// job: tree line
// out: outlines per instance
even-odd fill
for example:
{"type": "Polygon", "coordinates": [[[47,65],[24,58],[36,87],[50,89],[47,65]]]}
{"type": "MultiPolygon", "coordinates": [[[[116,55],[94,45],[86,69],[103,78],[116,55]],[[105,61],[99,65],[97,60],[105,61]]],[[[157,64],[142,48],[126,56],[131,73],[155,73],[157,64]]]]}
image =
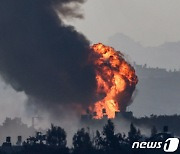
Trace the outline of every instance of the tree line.
{"type": "MultiPolygon", "coordinates": [[[[72,139],[72,147],[67,147],[67,138],[66,140],[67,135],[64,129],[58,126],[51,125],[51,129],[50,127],[45,134],[41,133],[42,132],[37,132],[35,136],[30,137],[25,141],[23,143],[19,151],[13,153],[34,154],[146,154],[150,154],[155,153],[159,154],[164,153],[163,149],[132,149],[133,142],[140,141],[165,141],[168,137],[173,137],[171,133],[167,132],[169,131],[166,125],[163,132],[158,133],[156,127],[152,127],[151,131],[151,135],[149,137],[142,135],[140,130],[135,127],[133,123],[130,124],[130,129],[127,135],[123,133],[116,133],[114,124],[110,119],[104,126],[102,131],[97,130],[96,133],[92,135],[89,128],[82,128],[77,131],[74,135],[72,139]]],[[[179,154],[180,150],[178,149],[175,153],[179,154]]]]}

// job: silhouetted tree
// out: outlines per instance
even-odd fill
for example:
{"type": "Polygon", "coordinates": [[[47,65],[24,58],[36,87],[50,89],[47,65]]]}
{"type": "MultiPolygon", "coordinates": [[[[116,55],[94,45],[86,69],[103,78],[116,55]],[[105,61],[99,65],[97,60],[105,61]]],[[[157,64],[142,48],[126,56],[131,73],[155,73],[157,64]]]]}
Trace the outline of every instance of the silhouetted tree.
{"type": "Polygon", "coordinates": [[[139,129],[137,130],[133,123],[132,122],[130,125],[130,131],[128,133],[128,137],[130,144],[134,142],[139,140],[142,136],[141,137],[141,133],[139,129]]]}
{"type": "Polygon", "coordinates": [[[105,145],[104,140],[99,131],[97,129],[96,134],[93,140],[94,142],[93,143],[95,144],[93,144],[95,148],[95,149],[100,150],[102,150],[105,145]]]}
{"type": "Polygon", "coordinates": [[[92,142],[90,138],[90,136],[88,132],[87,133],[83,127],[82,129],[78,130],[76,134],[73,137],[73,144],[74,148],[73,149],[75,154],[91,154],[93,150],[93,147],[92,142]]]}
{"type": "Polygon", "coordinates": [[[60,127],[54,126],[52,123],[51,127],[52,128],[48,130],[47,133],[47,144],[53,146],[57,146],[61,148],[65,148],[67,143],[66,138],[66,134],[65,130],[60,127]]]}
{"type": "Polygon", "coordinates": [[[110,120],[109,119],[107,123],[103,128],[103,134],[105,137],[104,139],[106,150],[110,151],[111,149],[115,149],[115,146],[116,148],[119,144],[118,137],[116,136],[114,130],[115,132],[115,128],[113,122],[110,120]]]}
{"type": "Polygon", "coordinates": [[[101,135],[99,131],[96,132],[95,141],[96,145],[95,146],[96,149],[100,151],[98,152],[102,152],[110,154],[110,153],[117,154],[115,153],[125,152],[124,148],[125,142],[125,135],[120,134],[122,133],[115,134],[115,128],[113,122],[110,120],[108,120],[107,124],[103,127],[102,136],[101,135]]]}

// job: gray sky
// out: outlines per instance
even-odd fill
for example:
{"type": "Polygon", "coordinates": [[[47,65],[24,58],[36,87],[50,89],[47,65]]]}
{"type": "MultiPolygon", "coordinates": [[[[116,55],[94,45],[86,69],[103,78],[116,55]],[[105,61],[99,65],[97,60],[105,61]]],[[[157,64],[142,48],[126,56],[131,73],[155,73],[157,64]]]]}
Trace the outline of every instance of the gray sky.
{"type": "Polygon", "coordinates": [[[77,29],[85,34],[93,43],[100,42],[106,43],[109,37],[117,33],[122,33],[145,46],[156,46],[161,44],[165,42],[173,42],[180,41],[180,20],[179,16],[180,12],[180,0],[88,0],[82,8],[82,12],[86,15],[84,20],[74,20],[69,23],[76,26],[77,29]]]}

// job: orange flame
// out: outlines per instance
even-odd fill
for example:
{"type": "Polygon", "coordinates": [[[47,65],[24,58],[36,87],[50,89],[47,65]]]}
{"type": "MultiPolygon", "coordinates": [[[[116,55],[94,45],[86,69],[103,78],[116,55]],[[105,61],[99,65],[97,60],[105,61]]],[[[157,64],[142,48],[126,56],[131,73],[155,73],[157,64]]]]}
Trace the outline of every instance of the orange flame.
{"type": "Polygon", "coordinates": [[[114,118],[115,116],[115,112],[118,112],[122,110],[120,105],[122,102],[127,104],[122,104],[126,106],[127,106],[133,92],[138,81],[134,68],[129,64],[127,63],[120,52],[115,51],[112,47],[106,46],[101,43],[97,44],[95,44],[91,47],[92,51],[96,58],[93,58],[93,64],[95,65],[96,73],[97,90],[96,92],[98,97],[101,97],[101,100],[96,102],[93,108],[93,111],[97,113],[96,114],[93,118],[100,119],[104,116],[104,114],[108,116],[108,118],[114,118]],[[125,95],[123,99],[126,99],[126,102],[123,102],[121,94],[125,95]],[[127,97],[129,98],[124,98],[127,97]]]}

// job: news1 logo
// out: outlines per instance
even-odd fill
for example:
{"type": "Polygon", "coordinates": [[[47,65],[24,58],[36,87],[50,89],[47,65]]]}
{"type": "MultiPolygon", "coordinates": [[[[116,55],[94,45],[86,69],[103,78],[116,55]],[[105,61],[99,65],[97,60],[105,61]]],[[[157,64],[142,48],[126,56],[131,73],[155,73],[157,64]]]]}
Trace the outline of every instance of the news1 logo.
{"type": "Polygon", "coordinates": [[[165,152],[175,152],[177,150],[179,143],[179,139],[177,138],[168,138],[165,142],[164,147],[165,148],[163,148],[165,152]]]}
{"type": "Polygon", "coordinates": [[[155,141],[151,142],[153,141],[144,142],[146,141],[142,142],[135,142],[132,144],[132,148],[135,149],[157,149],[164,148],[162,149],[166,152],[174,152],[178,149],[179,143],[179,139],[177,138],[168,138],[164,143],[163,145],[163,142],[153,142],[155,141]]]}

